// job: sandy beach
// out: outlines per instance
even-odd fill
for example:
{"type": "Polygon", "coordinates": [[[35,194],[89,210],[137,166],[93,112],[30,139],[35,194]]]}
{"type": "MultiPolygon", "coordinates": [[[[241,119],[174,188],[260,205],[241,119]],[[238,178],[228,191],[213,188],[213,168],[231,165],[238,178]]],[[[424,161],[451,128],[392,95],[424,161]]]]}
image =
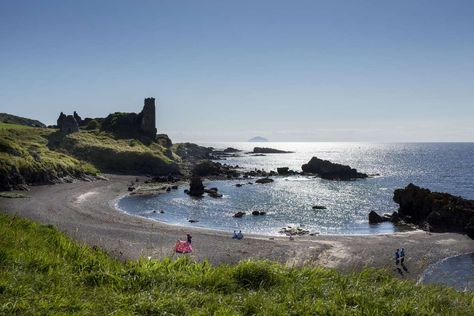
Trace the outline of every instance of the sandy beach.
{"type": "Polygon", "coordinates": [[[451,233],[438,234],[419,231],[383,235],[355,236],[346,235],[331,236],[325,235],[297,237],[291,241],[286,237],[269,238],[268,236],[248,235],[241,241],[231,239],[231,234],[210,230],[173,226],[142,218],[128,215],[114,208],[116,200],[127,193],[128,184],[137,178],[130,176],[106,175],[109,181],[79,182],[33,187],[27,194],[31,197],[15,199],[0,198],[0,210],[7,213],[24,217],[46,224],[54,225],[77,241],[102,248],[113,256],[122,260],[142,257],[162,258],[166,256],[177,256],[172,249],[177,239],[184,239],[186,233],[192,233],[194,252],[189,256],[198,261],[207,259],[212,264],[231,264],[247,258],[274,260],[290,266],[312,265],[334,268],[342,272],[356,271],[366,267],[386,268],[401,278],[417,279],[428,265],[447,257],[474,251],[474,241],[463,235],[451,233]],[[394,249],[404,247],[407,253],[406,266],[409,271],[400,275],[395,268],[393,257],[394,249]]]}

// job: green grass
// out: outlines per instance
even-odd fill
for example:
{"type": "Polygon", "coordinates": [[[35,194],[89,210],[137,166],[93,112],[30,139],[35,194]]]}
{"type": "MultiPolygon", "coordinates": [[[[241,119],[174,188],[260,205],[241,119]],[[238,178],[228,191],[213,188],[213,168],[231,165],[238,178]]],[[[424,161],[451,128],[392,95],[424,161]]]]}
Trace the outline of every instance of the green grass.
{"type": "Polygon", "coordinates": [[[157,143],[152,143],[148,145],[143,144],[140,140],[134,139],[124,139],[116,138],[111,134],[95,130],[90,131],[84,131],[67,135],[57,132],[50,135],[49,140],[49,147],[59,150],[91,163],[102,171],[117,172],[133,172],[138,173],[161,174],[166,175],[178,169],[174,161],[176,158],[171,151],[157,143]]]}
{"type": "Polygon", "coordinates": [[[0,129],[26,129],[33,128],[28,126],[23,125],[8,123],[0,122],[0,129]]]}
{"type": "Polygon", "coordinates": [[[180,161],[179,157],[170,150],[156,142],[146,145],[136,139],[116,139],[113,135],[96,130],[86,131],[70,134],[63,134],[54,129],[40,128],[32,128],[19,125],[13,125],[19,128],[0,128],[0,190],[8,190],[15,184],[26,184],[30,183],[41,184],[50,183],[58,178],[67,176],[80,177],[85,174],[95,175],[100,172],[137,173],[155,175],[167,175],[178,170],[178,166],[175,161],[180,161]]]}
{"type": "Polygon", "coordinates": [[[47,183],[55,178],[67,176],[79,176],[83,174],[97,174],[98,170],[91,164],[77,159],[65,153],[52,150],[47,146],[48,142],[48,137],[52,134],[52,129],[36,128],[21,128],[17,129],[0,129],[0,178],[4,181],[0,181],[0,188],[7,183],[47,183]]]}
{"type": "Polygon", "coordinates": [[[333,270],[318,268],[287,268],[275,263],[263,261],[244,261],[237,265],[212,267],[207,263],[195,263],[184,257],[177,260],[166,259],[161,261],[144,259],[119,263],[100,250],[77,244],[51,226],[46,226],[0,213],[0,314],[11,315],[20,314],[147,315],[365,315],[470,315],[474,312],[474,299],[472,293],[459,293],[451,289],[431,286],[418,286],[411,282],[399,280],[384,272],[371,269],[348,275],[343,275],[333,270]]]}

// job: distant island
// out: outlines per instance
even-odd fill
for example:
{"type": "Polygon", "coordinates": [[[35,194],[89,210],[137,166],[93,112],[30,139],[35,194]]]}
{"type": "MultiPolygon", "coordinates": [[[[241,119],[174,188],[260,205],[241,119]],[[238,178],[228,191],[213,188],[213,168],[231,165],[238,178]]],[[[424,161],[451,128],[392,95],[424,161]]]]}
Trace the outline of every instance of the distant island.
{"type": "Polygon", "coordinates": [[[269,140],[263,137],[257,136],[258,137],[254,137],[248,140],[248,142],[268,142],[269,140]]]}

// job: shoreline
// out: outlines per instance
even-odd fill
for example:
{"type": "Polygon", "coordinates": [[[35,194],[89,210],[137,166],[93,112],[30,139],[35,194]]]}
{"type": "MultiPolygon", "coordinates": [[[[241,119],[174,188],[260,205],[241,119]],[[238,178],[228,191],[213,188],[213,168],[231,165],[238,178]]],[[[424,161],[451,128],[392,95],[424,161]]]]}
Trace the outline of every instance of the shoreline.
{"type": "Polygon", "coordinates": [[[0,210],[13,215],[15,214],[46,224],[52,224],[75,240],[93,246],[99,246],[111,255],[121,260],[136,259],[141,256],[160,259],[166,256],[172,257],[181,256],[174,253],[174,244],[177,239],[183,239],[188,232],[193,234],[193,252],[188,256],[197,261],[207,260],[212,264],[231,264],[247,259],[267,259],[291,266],[301,266],[306,265],[328,267],[346,273],[369,267],[386,269],[402,278],[417,280],[428,266],[445,258],[471,252],[474,248],[474,241],[467,236],[454,233],[428,233],[418,230],[407,232],[385,233],[369,235],[335,235],[295,236],[293,242],[286,236],[273,236],[249,234],[241,241],[233,240],[228,233],[201,227],[197,228],[168,224],[139,216],[133,216],[115,207],[116,202],[127,194],[127,184],[138,176],[108,175],[109,181],[79,182],[53,185],[35,186],[27,193],[31,198],[15,199],[0,198],[0,210]],[[393,261],[393,251],[403,246],[407,252],[406,264],[409,272],[399,276],[393,261]]]}

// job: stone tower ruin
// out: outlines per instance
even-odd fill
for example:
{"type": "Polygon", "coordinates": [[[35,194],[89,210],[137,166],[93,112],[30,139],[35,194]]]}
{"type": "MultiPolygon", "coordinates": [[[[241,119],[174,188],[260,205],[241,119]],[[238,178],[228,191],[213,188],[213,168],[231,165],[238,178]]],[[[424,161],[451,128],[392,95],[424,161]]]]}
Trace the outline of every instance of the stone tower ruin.
{"type": "Polygon", "coordinates": [[[156,136],[157,132],[155,119],[156,119],[155,115],[156,111],[155,108],[155,98],[146,98],[144,101],[144,106],[142,112],[141,111],[140,131],[147,136],[154,139],[156,136]]]}

